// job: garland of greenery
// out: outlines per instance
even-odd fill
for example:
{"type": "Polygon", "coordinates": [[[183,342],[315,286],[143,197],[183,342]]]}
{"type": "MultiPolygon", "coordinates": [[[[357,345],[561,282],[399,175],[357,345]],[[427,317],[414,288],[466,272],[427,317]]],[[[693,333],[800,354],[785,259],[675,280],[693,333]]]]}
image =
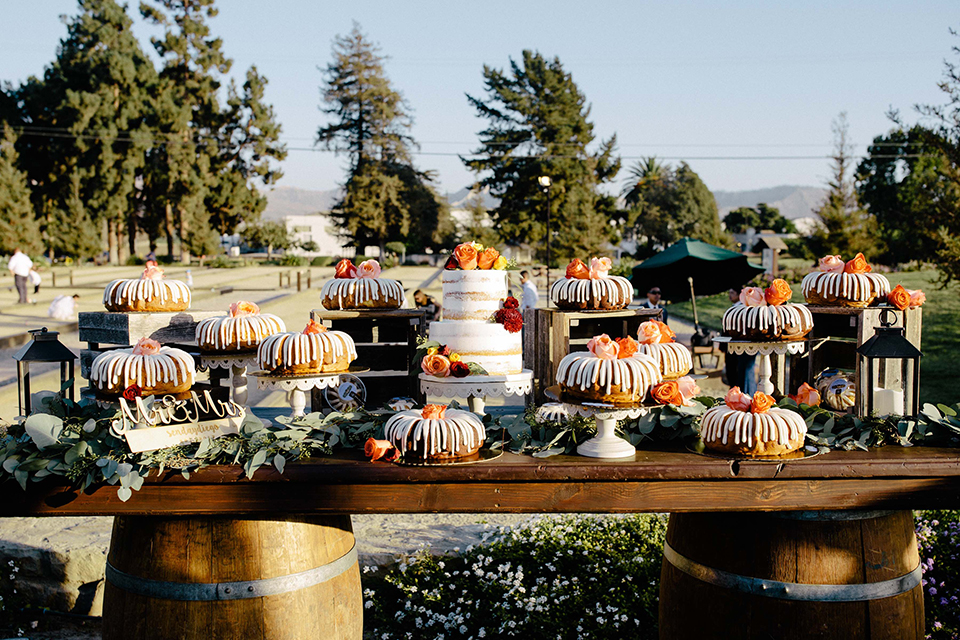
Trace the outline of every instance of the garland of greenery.
{"type": "MultiPolygon", "coordinates": [[[[40,412],[6,428],[0,440],[0,476],[12,477],[26,490],[28,483],[59,475],[80,491],[102,484],[117,485],[119,499],[127,501],[149,473],[177,469],[188,479],[191,471],[212,465],[239,465],[250,479],[263,465],[271,465],[282,474],[288,462],[332,454],[335,448],[361,449],[368,438],[383,439],[385,422],[396,412],[390,410],[314,413],[297,418],[279,417],[275,423],[265,423],[248,411],[238,433],[143,453],[131,453],[125,441],[115,435],[111,428],[119,424],[120,414],[116,408],[105,408],[90,400],[78,402],[52,395],[39,400],[40,412]]],[[[918,420],[907,420],[897,416],[864,419],[794,402],[785,397],[778,406],[799,412],[806,420],[809,442],[822,447],[845,450],[892,445],[960,447],[960,403],[953,406],[925,404],[918,420]]],[[[534,408],[503,420],[486,415],[487,446],[540,457],[574,453],[577,445],[596,434],[595,420],[575,416],[562,423],[537,421],[534,408]]],[[[700,396],[690,406],[656,406],[639,419],[619,421],[617,433],[636,447],[645,442],[689,441],[697,436],[700,416],[719,400],[700,396]]]]}

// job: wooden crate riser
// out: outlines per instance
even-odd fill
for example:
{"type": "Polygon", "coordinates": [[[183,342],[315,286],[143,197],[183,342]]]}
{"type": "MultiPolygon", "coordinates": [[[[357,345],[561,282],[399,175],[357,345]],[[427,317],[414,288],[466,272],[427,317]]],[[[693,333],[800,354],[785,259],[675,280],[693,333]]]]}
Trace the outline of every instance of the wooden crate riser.
{"type": "Polygon", "coordinates": [[[206,318],[224,316],[225,312],[189,310],[175,313],[162,313],[81,312],[78,316],[79,339],[84,342],[96,344],[127,345],[135,344],[139,339],[146,337],[165,343],[195,344],[196,327],[199,321],[206,318]]]}

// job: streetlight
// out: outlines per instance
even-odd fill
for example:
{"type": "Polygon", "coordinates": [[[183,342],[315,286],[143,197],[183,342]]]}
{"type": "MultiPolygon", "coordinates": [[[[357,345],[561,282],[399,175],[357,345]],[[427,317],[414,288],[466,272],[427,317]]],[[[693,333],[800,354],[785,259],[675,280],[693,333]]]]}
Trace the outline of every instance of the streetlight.
{"type": "Polygon", "coordinates": [[[538,178],[538,182],[543,191],[546,195],[546,232],[546,286],[548,305],[549,307],[550,293],[550,265],[551,261],[550,242],[551,231],[550,220],[550,189],[552,182],[551,177],[543,175],[538,178]]]}

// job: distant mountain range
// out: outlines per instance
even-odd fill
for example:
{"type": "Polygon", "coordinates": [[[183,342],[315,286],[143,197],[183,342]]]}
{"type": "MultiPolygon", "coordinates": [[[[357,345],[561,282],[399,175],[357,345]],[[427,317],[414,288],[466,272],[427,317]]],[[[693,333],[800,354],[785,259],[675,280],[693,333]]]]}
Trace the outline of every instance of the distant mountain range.
{"type": "Polygon", "coordinates": [[[311,214],[323,211],[329,211],[337,200],[340,193],[338,189],[322,191],[281,186],[275,188],[266,194],[268,203],[262,217],[267,220],[279,220],[286,216],[311,214]]]}

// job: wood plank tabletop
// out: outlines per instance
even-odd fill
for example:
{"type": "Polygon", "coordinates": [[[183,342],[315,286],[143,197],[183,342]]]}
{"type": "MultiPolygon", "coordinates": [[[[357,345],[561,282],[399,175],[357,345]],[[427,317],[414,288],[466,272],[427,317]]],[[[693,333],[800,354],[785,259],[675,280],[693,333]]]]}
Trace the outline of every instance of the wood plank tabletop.
{"type": "Polygon", "coordinates": [[[507,453],[494,460],[473,464],[418,468],[365,460],[359,452],[346,452],[287,465],[284,475],[264,467],[249,481],[238,466],[219,466],[192,472],[189,481],[176,471],[150,476],[128,502],[118,500],[116,487],[107,486],[82,494],[58,483],[37,483],[24,492],[13,481],[5,484],[0,516],[63,515],[185,515],[301,513],[550,512],[648,512],[812,510],[899,508],[960,508],[960,449],[886,447],[867,451],[835,451],[802,460],[780,462],[735,461],[698,455],[680,448],[638,451],[633,460],[599,460],[576,456],[537,458],[507,453]]]}

